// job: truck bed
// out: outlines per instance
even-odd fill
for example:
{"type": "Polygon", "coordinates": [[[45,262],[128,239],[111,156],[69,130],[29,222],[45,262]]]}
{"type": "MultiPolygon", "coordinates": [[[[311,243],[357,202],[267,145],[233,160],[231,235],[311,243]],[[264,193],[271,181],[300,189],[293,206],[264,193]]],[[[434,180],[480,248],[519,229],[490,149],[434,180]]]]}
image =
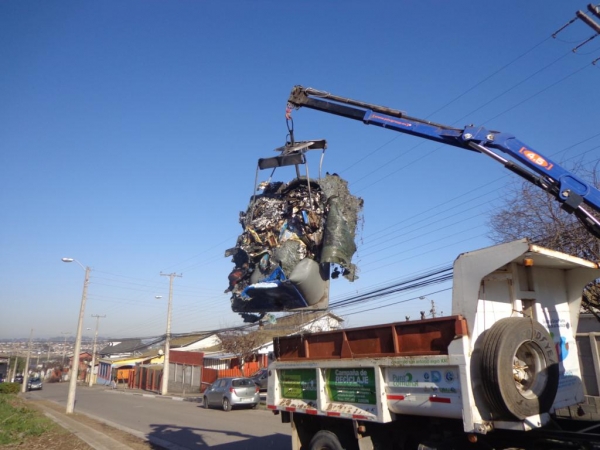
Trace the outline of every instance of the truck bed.
{"type": "Polygon", "coordinates": [[[365,420],[385,423],[392,420],[392,413],[424,415],[461,419],[462,409],[458,362],[450,360],[448,348],[451,342],[467,335],[466,322],[462,316],[445,317],[309,334],[274,338],[275,361],[269,368],[271,378],[267,401],[268,409],[365,420]]]}
{"type": "Polygon", "coordinates": [[[275,359],[279,361],[338,359],[373,357],[383,357],[448,354],[448,346],[452,340],[467,334],[466,322],[460,315],[407,322],[403,322],[311,334],[297,335],[274,338],[274,347],[275,359]]]}

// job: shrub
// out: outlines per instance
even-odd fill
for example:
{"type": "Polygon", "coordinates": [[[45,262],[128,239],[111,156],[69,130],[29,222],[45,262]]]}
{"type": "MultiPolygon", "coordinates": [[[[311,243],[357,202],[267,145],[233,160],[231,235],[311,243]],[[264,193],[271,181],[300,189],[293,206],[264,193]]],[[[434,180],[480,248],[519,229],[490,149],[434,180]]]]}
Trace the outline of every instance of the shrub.
{"type": "Polygon", "coordinates": [[[21,388],[21,384],[17,383],[0,383],[0,394],[15,394],[20,392],[21,388]]]}

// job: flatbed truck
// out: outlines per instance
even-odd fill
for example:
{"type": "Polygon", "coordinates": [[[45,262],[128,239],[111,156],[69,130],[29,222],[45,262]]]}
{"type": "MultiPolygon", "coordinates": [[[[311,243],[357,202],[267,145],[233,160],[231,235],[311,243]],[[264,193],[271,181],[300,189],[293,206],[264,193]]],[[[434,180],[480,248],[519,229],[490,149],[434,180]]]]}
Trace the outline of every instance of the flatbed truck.
{"type": "MultiPolygon", "coordinates": [[[[597,424],[575,432],[560,427],[552,414],[558,409],[581,404],[584,400],[577,350],[576,333],[584,286],[600,277],[599,264],[542,247],[525,239],[461,254],[453,265],[452,316],[274,338],[274,360],[268,367],[267,407],[292,426],[292,449],[420,449],[600,449],[600,428],[597,424]]],[[[411,117],[400,111],[336,96],[323,91],[295,86],[288,100],[287,120],[294,108],[306,107],[486,154],[518,175],[552,195],[568,213],[573,213],[595,237],[600,237],[600,191],[509,134],[471,126],[459,129],[411,117]],[[491,149],[503,151],[510,159],[501,156],[491,149]]],[[[310,149],[310,144],[294,142],[293,132],[280,157],[298,161],[296,155],[310,149]]]]}

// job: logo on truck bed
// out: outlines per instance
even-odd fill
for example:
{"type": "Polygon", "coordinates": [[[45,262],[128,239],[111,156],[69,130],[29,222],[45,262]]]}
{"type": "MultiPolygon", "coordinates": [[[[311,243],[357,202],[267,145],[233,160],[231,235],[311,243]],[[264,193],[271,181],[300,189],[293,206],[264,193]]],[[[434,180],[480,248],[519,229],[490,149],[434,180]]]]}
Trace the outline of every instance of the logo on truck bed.
{"type": "Polygon", "coordinates": [[[288,399],[317,400],[316,383],[316,371],[313,369],[284,369],[279,372],[280,385],[282,397],[288,399]]]}
{"type": "Polygon", "coordinates": [[[343,369],[329,369],[325,370],[326,387],[329,398],[334,401],[364,404],[376,404],[374,368],[345,368],[343,369]]]}

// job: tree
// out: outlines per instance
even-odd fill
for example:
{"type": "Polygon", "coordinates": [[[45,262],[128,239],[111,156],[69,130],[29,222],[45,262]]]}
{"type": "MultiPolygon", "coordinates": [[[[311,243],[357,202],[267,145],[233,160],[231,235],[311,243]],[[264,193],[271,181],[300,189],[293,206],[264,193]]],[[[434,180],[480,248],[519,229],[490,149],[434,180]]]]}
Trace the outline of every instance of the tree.
{"type": "MultiPolygon", "coordinates": [[[[575,216],[561,209],[560,204],[552,197],[544,191],[530,183],[524,182],[520,184],[515,184],[508,188],[508,194],[499,209],[491,215],[489,223],[492,230],[490,237],[493,241],[499,243],[508,242],[518,239],[527,238],[536,244],[596,262],[600,260],[600,240],[593,235],[579,222],[575,216]]],[[[592,313],[600,322],[600,280],[596,280],[585,287],[583,295],[583,309],[587,312],[592,313]]],[[[597,163],[592,169],[583,169],[580,164],[571,170],[600,188],[600,174],[597,163]]]]}
{"type": "Polygon", "coordinates": [[[259,333],[251,332],[237,329],[239,330],[230,330],[219,333],[217,335],[221,341],[221,346],[224,351],[234,354],[239,359],[242,375],[246,376],[244,370],[245,362],[250,361],[255,358],[255,350],[262,344],[259,333]]]}

